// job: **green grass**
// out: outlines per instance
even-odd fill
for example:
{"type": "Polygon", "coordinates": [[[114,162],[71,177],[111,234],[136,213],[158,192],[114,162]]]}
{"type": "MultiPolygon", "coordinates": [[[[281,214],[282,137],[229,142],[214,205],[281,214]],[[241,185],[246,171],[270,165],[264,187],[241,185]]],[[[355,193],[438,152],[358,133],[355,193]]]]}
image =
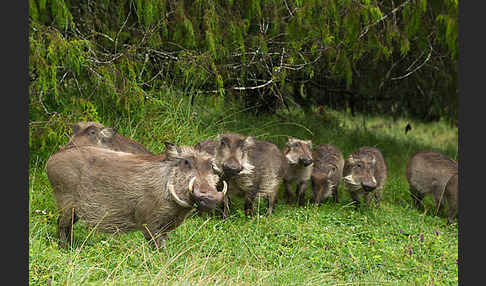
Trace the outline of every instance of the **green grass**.
{"type": "Polygon", "coordinates": [[[75,224],[72,250],[59,249],[56,230],[57,212],[45,170],[48,152],[30,153],[29,182],[29,281],[31,285],[97,285],[364,285],[458,285],[458,231],[457,224],[447,225],[445,213],[435,214],[432,198],[425,198],[425,208],[420,210],[413,207],[404,173],[407,159],[416,151],[423,149],[436,149],[457,159],[458,131],[442,122],[425,123],[404,119],[393,120],[382,116],[352,118],[346,113],[328,110],[324,113],[305,114],[299,110],[284,110],[273,116],[255,117],[244,112],[237,106],[225,106],[219,98],[206,99],[198,98],[194,107],[189,106],[187,99],[168,95],[164,100],[146,108],[144,120],[135,122],[128,119],[107,119],[102,123],[118,127],[119,133],[141,142],[154,152],[163,152],[163,141],[192,145],[204,138],[213,138],[220,132],[228,131],[257,136],[283,146],[288,135],[313,140],[314,146],[328,142],[340,148],[345,156],[364,144],[381,148],[388,167],[388,178],[380,209],[364,206],[357,210],[350,205],[351,199],[344,189],[340,187],[340,204],[328,202],[319,207],[312,205],[301,207],[285,204],[282,187],[273,215],[265,218],[266,201],[261,201],[258,207],[258,215],[250,219],[243,216],[243,198],[234,198],[230,217],[224,221],[215,213],[198,214],[194,212],[181,226],[169,234],[166,251],[158,252],[150,248],[140,232],[117,235],[99,233],[81,223],[75,224]],[[405,135],[404,128],[409,121],[412,125],[412,131],[405,135]]]}

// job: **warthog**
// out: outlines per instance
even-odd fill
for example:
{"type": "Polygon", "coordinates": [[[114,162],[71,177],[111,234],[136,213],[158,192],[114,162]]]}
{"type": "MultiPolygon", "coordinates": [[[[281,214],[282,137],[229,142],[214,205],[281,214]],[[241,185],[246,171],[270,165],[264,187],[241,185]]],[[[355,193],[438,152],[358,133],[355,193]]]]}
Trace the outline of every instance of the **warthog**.
{"type": "Polygon", "coordinates": [[[58,231],[62,248],[67,246],[67,242],[71,235],[71,227],[79,219],[103,232],[119,233],[140,230],[151,244],[157,248],[165,246],[165,240],[169,232],[181,224],[196,203],[202,209],[212,209],[221,202],[226,190],[226,183],[222,192],[218,192],[215,186],[219,179],[213,168],[213,159],[206,153],[197,151],[190,147],[178,147],[170,143],[166,143],[166,156],[132,154],[91,146],[65,149],[52,155],[47,162],[46,169],[59,212],[58,231]]]}
{"type": "Polygon", "coordinates": [[[314,203],[321,205],[323,200],[331,196],[332,195],[336,203],[339,202],[338,193],[338,189],[343,172],[344,164],[344,159],[340,150],[335,146],[327,144],[323,144],[318,146],[313,152],[313,156],[314,164],[311,178],[313,198],[314,203]]]}
{"type": "Polygon", "coordinates": [[[410,189],[411,195],[414,200],[417,207],[420,206],[425,195],[429,195],[433,196],[437,207],[437,211],[443,208],[444,200],[447,200],[448,210],[448,222],[452,223],[453,219],[457,216],[458,208],[458,163],[449,157],[439,152],[433,151],[419,151],[412,156],[407,163],[406,168],[406,176],[410,189]]]}
{"type": "Polygon", "coordinates": [[[358,148],[357,151],[348,156],[344,163],[343,174],[344,185],[348,190],[356,206],[360,205],[359,194],[363,195],[367,204],[370,204],[371,199],[370,194],[376,199],[376,207],[380,207],[380,202],[387,175],[387,168],[383,157],[381,153],[377,148],[365,146],[358,148]]]}
{"type": "Polygon", "coordinates": [[[146,147],[139,143],[117,133],[115,129],[111,127],[107,127],[100,123],[96,122],[78,122],[72,126],[72,134],[68,143],[65,147],[61,147],[60,150],[77,146],[96,146],[113,150],[137,154],[152,154],[146,147]]]}
{"type": "MultiPolygon", "coordinates": [[[[272,213],[277,197],[278,189],[287,167],[287,163],[285,157],[275,144],[265,141],[256,139],[250,136],[245,136],[238,134],[229,133],[218,135],[218,146],[215,157],[216,164],[219,170],[228,181],[230,186],[228,194],[240,191],[244,193],[245,201],[244,209],[247,216],[253,216],[254,200],[258,196],[268,199],[268,205],[267,216],[272,213]]],[[[225,200],[224,210],[227,215],[229,209],[229,204],[225,200]]]]}
{"type": "Polygon", "coordinates": [[[283,152],[287,161],[288,165],[283,181],[284,181],[286,197],[287,197],[287,202],[292,202],[291,184],[296,184],[296,197],[299,205],[302,206],[305,204],[305,195],[307,184],[311,177],[313,167],[312,146],[312,142],[309,140],[302,140],[294,138],[288,138],[285,146],[283,152]]]}

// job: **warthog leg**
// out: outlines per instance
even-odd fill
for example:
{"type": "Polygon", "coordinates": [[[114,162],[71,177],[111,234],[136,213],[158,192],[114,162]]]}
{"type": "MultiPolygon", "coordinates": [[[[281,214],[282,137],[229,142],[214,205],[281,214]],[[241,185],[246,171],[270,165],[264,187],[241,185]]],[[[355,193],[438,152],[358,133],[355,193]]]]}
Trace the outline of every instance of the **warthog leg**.
{"type": "Polygon", "coordinates": [[[376,202],[376,207],[378,208],[380,207],[380,203],[383,190],[382,188],[379,188],[375,190],[374,195],[376,202]]]}
{"type": "Polygon", "coordinates": [[[339,184],[336,184],[332,189],[332,193],[335,203],[339,203],[338,190],[338,188],[339,184]]]}
{"type": "Polygon", "coordinates": [[[410,192],[411,196],[415,203],[415,205],[418,209],[422,205],[422,201],[424,197],[424,195],[416,190],[415,188],[411,187],[410,188],[410,192]]]}
{"type": "Polygon", "coordinates": [[[165,249],[166,245],[167,234],[165,232],[154,230],[156,229],[151,228],[146,225],[144,225],[144,230],[143,228],[142,232],[145,238],[149,243],[152,247],[158,250],[165,249]]]}
{"type": "Polygon", "coordinates": [[[60,246],[63,248],[67,249],[68,245],[68,242],[71,241],[72,232],[72,228],[74,224],[78,219],[78,218],[74,210],[74,208],[68,208],[61,211],[58,218],[58,233],[60,241],[60,246]]]}
{"type": "Polygon", "coordinates": [[[250,217],[253,216],[254,206],[254,201],[256,197],[257,193],[256,190],[250,190],[245,192],[245,202],[244,207],[245,215],[250,217]]]}
{"type": "Polygon", "coordinates": [[[222,218],[225,219],[227,218],[229,214],[229,210],[231,203],[231,202],[230,198],[228,194],[226,194],[223,199],[223,209],[222,218]]]}
{"type": "Polygon", "coordinates": [[[285,180],[284,181],[285,191],[287,202],[287,203],[291,203],[292,201],[291,185],[289,181],[285,180]]]}
{"type": "Polygon", "coordinates": [[[357,191],[351,191],[350,194],[352,199],[354,203],[356,208],[358,208],[360,204],[360,201],[357,191]]]}
{"type": "Polygon", "coordinates": [[[277,197],[279,185],[277,184],[274,188],[273,192],[271,192],[268,196],[268,207],[266,215],[268,216],[272,214],[274,206],[275,205],[277,201],[277,197]]]}
{"type": "Polygon", "coordinates": [[[302,183],[297,184],[296,191],[296,195],[298,199],[298,202],[299,206],[304,206],[305,204],[305,193],[307,185],[305,182],[300,182],[302,183]]]}

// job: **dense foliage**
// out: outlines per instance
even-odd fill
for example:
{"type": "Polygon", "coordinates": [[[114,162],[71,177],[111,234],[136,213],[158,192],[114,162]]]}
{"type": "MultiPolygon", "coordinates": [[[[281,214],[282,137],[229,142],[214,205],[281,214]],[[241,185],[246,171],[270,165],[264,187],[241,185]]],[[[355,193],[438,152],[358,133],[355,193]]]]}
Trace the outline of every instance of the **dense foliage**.
{"type": "Polygon", "coordinates": [[[270,112],[296,104],[305,109],[318,105],[347,110],[353,114],[359,112],[413,116],[426,120],[446,119],[455,124],[457,112],[458,0],[314,0],[310,1],[294,0],[205,1],[197,0],[101,0],[97,1],[47,0],[29,0],[30,31],[29,88],[30,139],[56,140],[57,133],[51,130],[69,129],[65,122],[123,117],[136,120],[146,116],[146,105],[163,97],[167,89],[175,88],[193,96],[223,96],[228,101],[241,101],[256,112],[270,112]]]}

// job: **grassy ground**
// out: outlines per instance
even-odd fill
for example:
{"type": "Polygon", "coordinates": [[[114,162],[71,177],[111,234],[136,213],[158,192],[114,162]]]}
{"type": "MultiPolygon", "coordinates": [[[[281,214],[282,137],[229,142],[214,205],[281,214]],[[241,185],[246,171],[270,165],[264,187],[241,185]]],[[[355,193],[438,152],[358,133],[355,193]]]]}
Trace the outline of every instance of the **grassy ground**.
{"type": "MultiPolygon", "coordinates": [[[[105,124],[117,126],[120,133],[144,144],[155,153],[163,151],[163,140],[188,145],[227,131],[257,136],[283,146],[287,135],[313,140],[314,146],[325,143],[335,144],[346,156],[361,145],[375,146],[381,149],[388,167],[388,179],[380,209],[364,206],[357,210],[350,205],[350,195],[340,186],[340,204],[328,202],[319,207],[309,204],[304,207],[286,204],[281,191],[273,216],[267,217],[257,215],[249,220],[243,216],[243,199],[235,197],[230,217],[224,221],[216,214],[192,214],[181,226],[169,234],[166,251],[158,252],[150,248],[140,232],[118,235],[95,232],[81,223],[75,224],[73,247],[68,250],[59,249],[56,230],[57,212],[45,170],[48,153],[36,152],[30,154],[29,185],[29,281],[31,285],[138,285],[403,285],[458,285],[458,224],[447,225],[445,213],[435,214],[432,198],[425,198],[425,209],[418,210],[413,207],[404,173],[407,159],[416,151],[423,149],[436,149],[457,159],[458,131],[444,123],[422,123],[411,120],[376,117],[350,117],[345,113],[328,110],[306,114],[299,110],[283,111],[274,116],[254,117],[234,107],[225,106],[217,99],[204,101],[198,98],[192,109],[187,100],[170,96],[145,110],[146,114],[143,121],[134,122],[129,119],[106,119],[105,124]],[[410,122],[413,130],[405,135],[404,128],[410,122]]],[[[260,201],[259,214],[264,214],[267,201],[260,201]]]]}

